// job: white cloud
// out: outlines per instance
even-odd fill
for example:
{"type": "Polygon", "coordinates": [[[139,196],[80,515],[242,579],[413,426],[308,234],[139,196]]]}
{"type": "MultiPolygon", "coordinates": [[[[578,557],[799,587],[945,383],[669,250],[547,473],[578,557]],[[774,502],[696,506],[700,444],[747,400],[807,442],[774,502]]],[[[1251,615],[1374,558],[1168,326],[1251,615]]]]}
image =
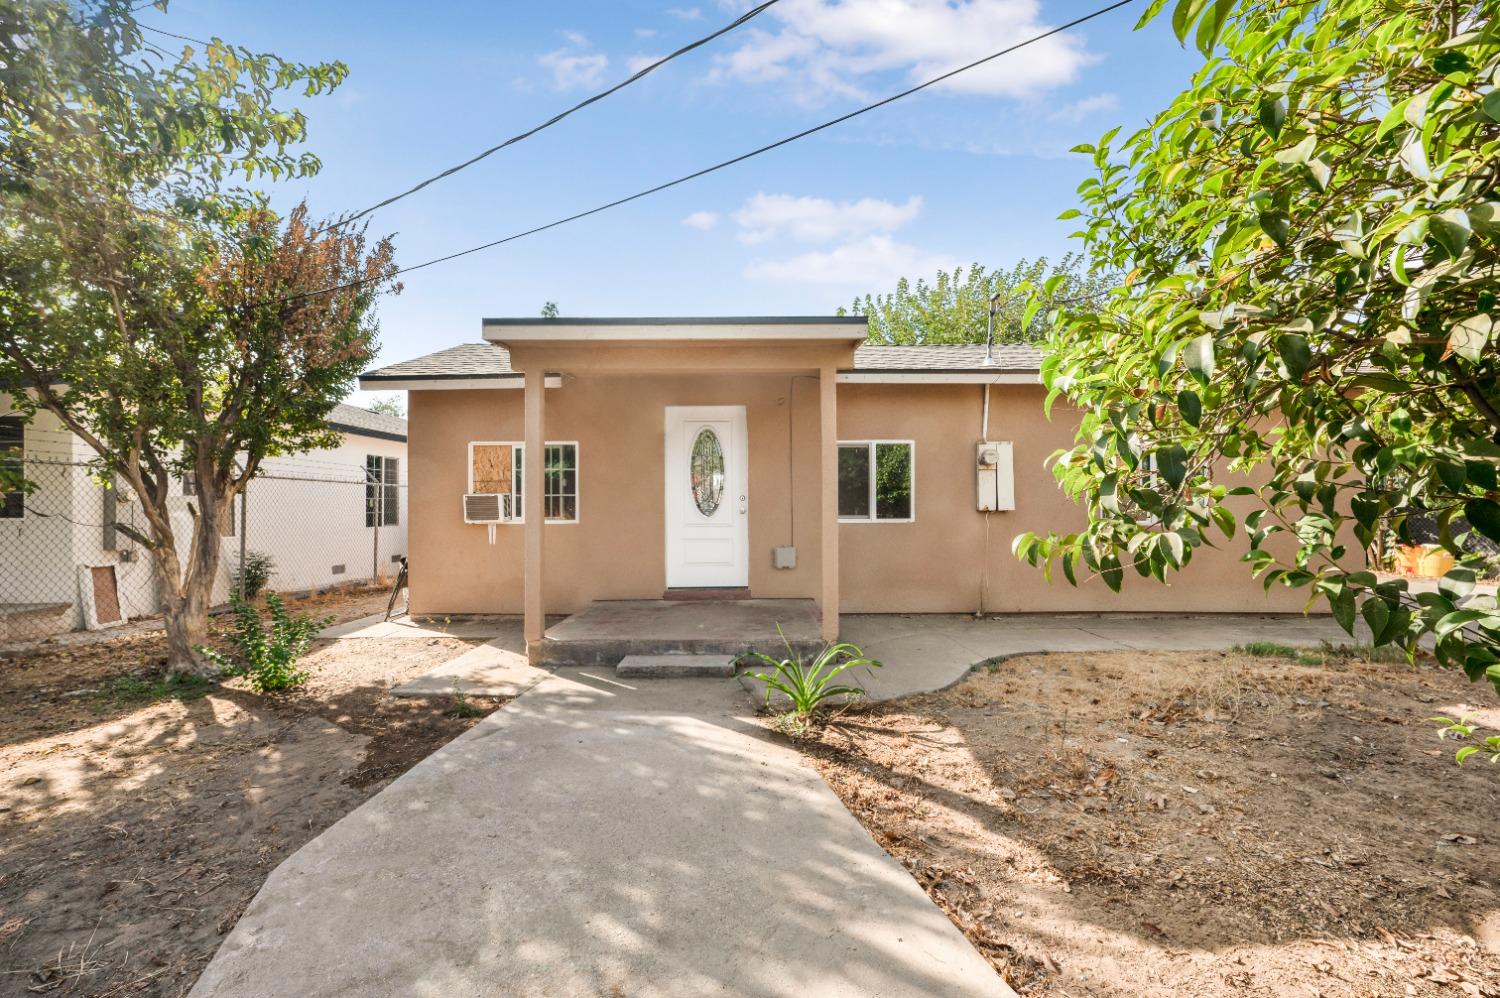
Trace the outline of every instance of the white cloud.
{"type": "Polygon", "coordinates": [[[752,279],[826,285],[849,285],[862,288],[888,287],[901,277],[932,274],[941,269],[952,269],[958,261],[906,244],[897,242],[887,235],[870,235],[826,251],[815,251],[785,259],[756,261],[746,268],[745,276],[752,279]]]}
{"type": "Polygon", "coordinates": [[[562,37],[571,45],[581,48],[585,48],[589,47],[589,42],[586,36],[580,32],[572,30],[565,30],[561,32],[562,37]]]}
{"type": "Polygon", "coordinates": [[[1115,110],[1121,105],[1118,96],[1113,93],[1102,93],[1081,99],[1063,106],[1052,112],[1049,116],[1051,120],[1075,124],[1080,122],[1094,114],[1102,112],[1115,110]]]}
{"type": "Polygon", "coordinates": [[[684,7],[674,7],[666,9],[666,14],[684,21],[696,21],[702,19],[702,12],[700,8],[696,7],[682,8],[684,7]]]}
{"type": "Polygon", "coordinates": [[[632,75],[661,59],[660,55],[637,55],[627,58],[627,71],[632,75]]]}
{"type": "Polygon", "coordinates": [[[762,243],[783,234],[799,242],[826,242],[852,239],[873,233],[889,233],[908,223],[919,214],[923,206],[922,196],[914,195],[902,204],[875,198],[836,202],[828,199],[777,194],[756,193],[732,216],[740,229],[737,239],[746,244],[762,243]]]}
{"type": "Polygon", "coordinates": [[[656,29],[652,28],[645,28],[643,27],[634,29],[635,36],[644,39],[654,38],[658,33],[656,29]]]}
{"type": "MultiPolygon", "coordinates": [[[[566,90],[593,87],[601,82],[609,61],[608,57],[601,53],[574,51],[567,48],[561,48],[538,57],[538,63],[552,72],[554,86],[560,90],[566,90]]],[[[566,37],[576,47],[587,47],[587,39],[575,32],[567,32],[566,37]]]]}
{"type": "MultiPolygon", "coordinates": [[[[873,74],[900,73],[913,82],[928,79],[1051,28],[1040,18],[1039,0],[783,0],[766,13],[782,23],[778,29],[751,28],[744,42],[731,53],[719,57],[711,78],[760,82],[784,80],[795,85],[799,99],[812,103],[832,95],[863,96],[862,79],[873,74]]],[[[938,86],[953,92],[1025,97],[1072,81],[1081,68],[1094,60],[1077,36],[1055,35],[964,73],[938,86]]]]}
{"type": "Polygon", "coordinates": [[[700,210],[694,212],[682,219],[682,224],[703,231],[707,231],[715,226],[719,217],[717,213],[705,210],[700,210]]]}

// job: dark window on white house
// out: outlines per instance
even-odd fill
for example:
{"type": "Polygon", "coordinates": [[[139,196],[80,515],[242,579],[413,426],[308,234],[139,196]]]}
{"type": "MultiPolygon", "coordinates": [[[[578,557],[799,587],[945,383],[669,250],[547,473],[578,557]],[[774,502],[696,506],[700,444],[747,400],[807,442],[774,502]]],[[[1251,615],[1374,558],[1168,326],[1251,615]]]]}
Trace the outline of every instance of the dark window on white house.
{"type": "Polygon", "coordinates": [[[18,519],[24,517],[24,493],[20,488],[24,472],[24,422],[20,416],[0,417],[0,519],[18,519]]]}
{"type": "Polygon", "coordinates": [[[369,527],[398,525],[400,521],[399,458],[368,455],[366,461],[366,510],[365,525],[369,527]]]}

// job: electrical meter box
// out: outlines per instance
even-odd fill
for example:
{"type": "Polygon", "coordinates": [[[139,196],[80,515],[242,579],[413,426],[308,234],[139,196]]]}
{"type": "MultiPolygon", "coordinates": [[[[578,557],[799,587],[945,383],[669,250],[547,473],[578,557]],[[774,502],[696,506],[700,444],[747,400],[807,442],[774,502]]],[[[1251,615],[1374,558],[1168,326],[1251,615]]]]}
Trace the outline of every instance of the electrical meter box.
{"type": "Polygon", "coordinates": [[[1006,441],[981,441],[976,448],[977,508],[980,512],[1010,511],[1015,509],[1012,442],[1006,441]]]}

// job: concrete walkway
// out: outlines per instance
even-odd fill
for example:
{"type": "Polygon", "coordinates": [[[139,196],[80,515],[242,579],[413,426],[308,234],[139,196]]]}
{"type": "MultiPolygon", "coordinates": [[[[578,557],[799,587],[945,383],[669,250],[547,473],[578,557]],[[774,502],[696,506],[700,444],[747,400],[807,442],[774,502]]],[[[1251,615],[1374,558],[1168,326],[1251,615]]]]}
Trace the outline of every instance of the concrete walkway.
{"type": "Polygon", "coordinates": [[[1008,996],[1012,993],[907,873],[870,838],[812,768],[747,718],[746,696],[734,680],[617,681],[605,670],[572,669],[544,680],[423,762],[288,859],[269,878],[191,993],[199,998],[278,996],[663,996],[716,994],[754,996],[1008,996]]]}
{"type": "Polygon", "coordinates": [[[962,679],[975,664],[992,658],[1047,652],[1207,650],[1264,641],[1293,646],[1315,646],[1326,641],[1337,645],[1353,641],[1330,617],[1273,614],[1017,614],[978,619],[965,615],[842,615],[840,639],[856,644],[870,657],[882,662],[882,668],[847,674],[874,699],[886,699],[944,688],[962,679]]]}

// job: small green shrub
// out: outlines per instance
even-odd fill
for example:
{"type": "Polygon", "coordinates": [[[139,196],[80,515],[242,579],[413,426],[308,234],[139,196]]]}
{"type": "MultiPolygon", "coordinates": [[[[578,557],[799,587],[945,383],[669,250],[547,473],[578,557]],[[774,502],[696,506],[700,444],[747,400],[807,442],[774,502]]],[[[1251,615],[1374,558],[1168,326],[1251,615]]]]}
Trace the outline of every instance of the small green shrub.
{"type": "Polygon", "coordinates": [[[288,612],[279,593],[266,594],[266,603],[270,618],[270,629],[266,629],[256,608],[248,602],[235,597],[231,599],[236,627],[230,639],[238,654],[231,658],[207,648],[199,649],[228,676],[245,676],[251,687],[257,693],[277,692],[301,686],[312,675],[309,671],[297,669],[296,665],[319,631],[333,621],[333,616],[319,618],[288,612]]]}
{"type": "Polygon", "coordinates": [[[263,591],[275,568],[274,560],[267,553],[251,551],[247,553],[235,576],[234,582],[235,592],[247,600],[253,600],[263,591]]]}
{"type": "Polygon", "coordinates": [[[1256,641],[1241,645],[1235,645],[1232,650],[1236,652],[1254,657],[1276,657],[1296,659],[1299,653],[1297,649],[1287,645],[1266,641],[1256,641]]]}
{"type": "Polygon", "coordinates": [[[214,680],[208,677],[186,674],[170,677],[145,678],[132,674],[115,677],[106,684],[102,691],[105,696],[116,701],[137,702],[154,702],[170,699],[182,701],[197,699],[211,691],[216,684],[214,680]]]}
{"type": "Polygon", "coordinates": [[[751,673],[751,677],[766,684],[766,703],[768,708],[774,692],[783,693],[790,702],[790,712],[803,728],[806,722],[826,701],[836,697],[856,698],[865,695],[860,687],[835,683],[839,676],[849,669],[863,667],[879,667],[881,663],[865,657],[858,647],[849,643],[837,643],[826,646],[810,663],[805,663],[793,650],[778,624],[778,630],[786,650],[786,657],[779,660],[759,652],[752,653],[752,657],[771,666],[772,672],[751,673]]]}
{"type": "Polygon", "coordinates": [[[483,707],[471,701],[457,680],[455,680],[450,694],[451,705],[447,713],[449,717],[464,719],[484,716],[486,712],[483,707]]]}

